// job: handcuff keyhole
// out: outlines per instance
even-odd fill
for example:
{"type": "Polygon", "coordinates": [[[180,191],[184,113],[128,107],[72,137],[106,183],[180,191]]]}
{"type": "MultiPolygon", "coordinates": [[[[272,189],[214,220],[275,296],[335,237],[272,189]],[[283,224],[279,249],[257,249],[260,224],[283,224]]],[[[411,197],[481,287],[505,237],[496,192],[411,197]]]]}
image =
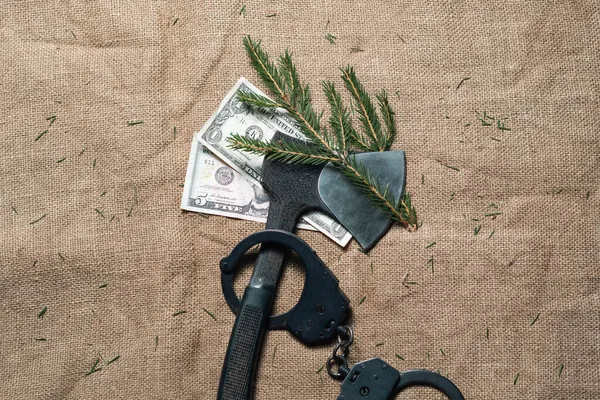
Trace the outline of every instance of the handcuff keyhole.
{"type": "Polygon", "coordinates": [[[369,395],[369,391],[368,387],[361,387],[359,393],[362,395],[360,396],[365,396],[365,397],[369,395]]]}
{"type": "Polygon", "coordinates": [[[325,307],[321,304],[319,304],[316,306],[316,310],[319,315],[323,315],[325,312],[325,307]]]}

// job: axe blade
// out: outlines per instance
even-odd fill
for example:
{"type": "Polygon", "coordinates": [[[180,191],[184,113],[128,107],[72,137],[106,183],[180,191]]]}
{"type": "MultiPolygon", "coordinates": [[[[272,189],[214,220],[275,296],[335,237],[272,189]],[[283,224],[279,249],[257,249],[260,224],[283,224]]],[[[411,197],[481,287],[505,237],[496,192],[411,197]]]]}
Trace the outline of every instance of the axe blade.
{"type": "MultiPolygon", "coordinates": [[[[365,251],[370,250],[388,230],[392,221],[386,213],[373,205],[370,199],[333,165],[327,164],[321,173],[318,182],[318,190],[321,200],[335,217],[355,238],[365,251]]],[[[379,181],[381,188],[386,188],[397,202],[402,198],[406,180],[406,161],[404,151],[395,151],[360,153],[355,155],[356,162],[363,164],[372,176],[379,181]]]]}

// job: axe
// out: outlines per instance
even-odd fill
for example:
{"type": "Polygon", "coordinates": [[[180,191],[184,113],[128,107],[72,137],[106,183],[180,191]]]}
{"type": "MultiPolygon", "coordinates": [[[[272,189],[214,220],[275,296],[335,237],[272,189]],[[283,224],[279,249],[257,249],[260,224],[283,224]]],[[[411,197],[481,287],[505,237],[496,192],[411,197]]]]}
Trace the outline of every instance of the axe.
{"type": "MultiPolygon", "coordinates": [[[[270,207],[265,231],[258,232],[241,241],[220,263],[222,288],[229,306],[237,316],[230,339],[221,375],[218,393],[218,400],[252,400],[255,376],[265,331],[269,329],[287,329],[301,341],[305,343],[321,342],[332,338],[344,320],[347,312],[349,301],[339,288],[337,279],[303,240],[292,234],[299,217],[309,211],[321,211],[338,220],[356,239],[365,250],[371,249],[388,229],[392,221],[332,165],[304,165],[264,160],[261,182],[270,195],[270,207]],[[287,248],[294,251],[301,259],[306,270],[305,285],[298,304],[285,314],[271,317],[271,310],[287,248]],[[258,243],[262,243],[250,281],[240,302],[233,290],[233,275],[240,259],[247,250],[258,243]]],[[[362,163],[397,200],[403,195],[406,175],[405,156],[403,150],[386,152],[356,153],[356,160],[362,163]]],[[[277,132],[272,140],[298,140],[277,132]]]]}

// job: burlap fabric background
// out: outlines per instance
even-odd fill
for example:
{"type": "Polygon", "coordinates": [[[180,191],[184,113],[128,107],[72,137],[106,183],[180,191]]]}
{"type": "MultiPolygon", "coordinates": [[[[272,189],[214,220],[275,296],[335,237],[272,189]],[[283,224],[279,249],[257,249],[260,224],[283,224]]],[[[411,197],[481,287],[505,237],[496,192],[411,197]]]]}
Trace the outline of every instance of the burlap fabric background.
{"type": "MultiPolygon", "coordinates": [[[[353,242],[344,250],[315,232],[300,232],[336,274],[353,305],[356,343],[351,350],[352,362],[380,355],[398,369],[429,368],[449,375],[469,399],[600,399],[600,356],[598,188],[599,151],[598,80],[599,7],[596,1],[507,1],[401,2],[310,1],[284,2],[110,1],[4,1],[0,8],[0,200],[1,258],[0,301],[0,398],[9,399],[214,399],[233,318],[220,292],[218,262],[243,237],[262,228],[261,224],[182,212],[179,206],[191,140],[241,74],[264,89],[248,64],[240,41],[245,33],[261,39],[274,55],[288,47],[294,51],[302,77],[316,88],[323,77],[339,80],[337,68],[351,62],[369,90],[387,89],[399,120],[399,137],[394,147],[407,150],[409,188],[424,225],[414,234],[395,226],[368,257],[353,242]],[[505,120],[486,127],[476,117],[485,113],[505,120]],[[86,376],[97,358],[100,371],[86,376]],[[334,45],[325,40],[327,32],[338,37],[334,45]]],[[[331,347],[306,348],[286,332],[271,332],[266,341],[257,384],[257,399],[335,399],[340,386],[320,370],[331,347]]],[[[276,310],[292,306],[300,293],[302,272],[288,268],[276,310]]],[[[413,389],[399,398],[440,398],[433,390],[413,389]]],[[[323,105],[323,96],[315,90],[318,105],[323,105]]]]}

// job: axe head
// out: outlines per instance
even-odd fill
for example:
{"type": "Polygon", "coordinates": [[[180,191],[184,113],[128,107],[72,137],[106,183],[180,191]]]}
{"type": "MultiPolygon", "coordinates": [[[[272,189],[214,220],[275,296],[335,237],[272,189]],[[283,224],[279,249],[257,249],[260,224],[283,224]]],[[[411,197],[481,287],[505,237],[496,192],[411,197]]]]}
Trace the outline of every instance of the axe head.
{"type": "MultiPolygon", "coordinates": [[[[371,200],[344,175],[334,166],[330,163],[325,166],[319,177],[318,188],[320,198],[334,216],[356,239],[366,252],[374,246],[390,227],[392,221],[384,211],[374,206],[371,200]]],[[[405,155],[403,151],[377,152],[361,153],[354,156],[357,162],[365,167],[371,176],[379,182],[381,188],[386,188],[397,204],[403,195],[406,178],[406,166],[405,155]]]]}
{"type": "MultiPolygon", "coordinates": [[[[373,205],[371,201],[345,176],[330,163],[324,166],[315,166],[288,164],[272,160],[265,160],[262,172],[262,183],[271,196],[271,205],[266,228],[273,228],[291,230],[300,214],[312,210],[322,211],[338,220],[356,239],[366,252],[371,249],[387,231],[392,221],[383,211],[373,205]]],[[[383,152],[356,153],[356,161],[364,165],[372,177],[376,178],[382,188],[386,188],[397,202],[403,195],[406,177],[406,165],[404,151],[387,151],[383,152]]],[[[272,140],[298,140],[277,131],[272,140]]]]}

